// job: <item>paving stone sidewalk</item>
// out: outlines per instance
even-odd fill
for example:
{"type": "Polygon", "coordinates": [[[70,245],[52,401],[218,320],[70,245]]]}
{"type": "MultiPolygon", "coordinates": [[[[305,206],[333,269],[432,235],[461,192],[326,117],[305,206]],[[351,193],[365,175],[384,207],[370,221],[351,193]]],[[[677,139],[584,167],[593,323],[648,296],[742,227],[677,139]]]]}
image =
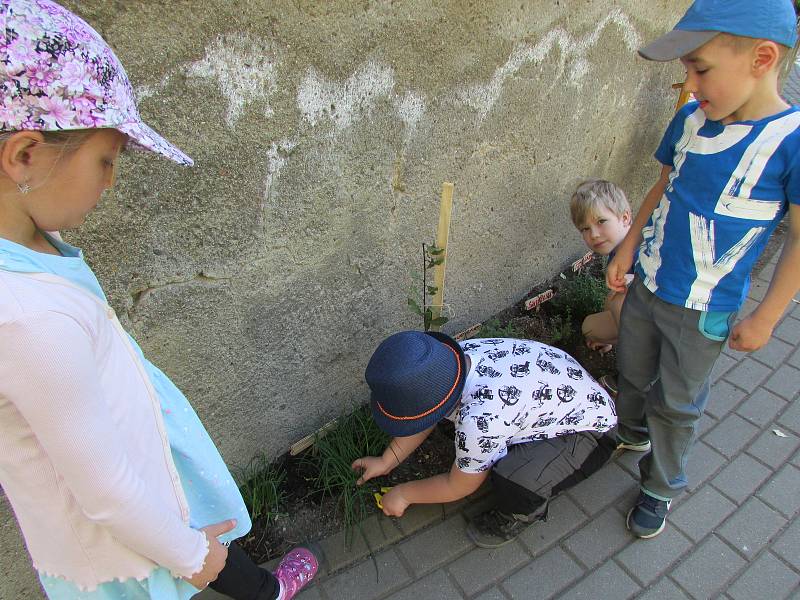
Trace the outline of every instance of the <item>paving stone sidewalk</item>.
{"type": "MultiPolygon", "coordinates": [[[[730,600],[800,598],[800,401],[800,304],[792,303],[766,348],[748,355],[726,349],[715,371],[716,380],[700,437],[690,457],[690,490],[675,502],[665,532],[651,540],[636,540],[625,530],[624,515],[637,493],[637,453],[626,453],[585,481],[560,496],[552,505],[549,521],[529,527],[517,541],[492,552],[475,547],[465,534],[466,518],[486,503],[486,496],[447,506],[413,506],[401,520],[373,517],[363,528],[374,557],[368,555],[367,542],[359,536],[351,551],[344,551],[341,536],[324,541],[316,550],[324,556],[319,578],[298,596],[299,600],[439,600],[622,599],[634,597],[648,599],[724,598],[730,600]]],[[[749,311],[763,297],[779,254],[756,277],[744,311],[749,311]]]]}

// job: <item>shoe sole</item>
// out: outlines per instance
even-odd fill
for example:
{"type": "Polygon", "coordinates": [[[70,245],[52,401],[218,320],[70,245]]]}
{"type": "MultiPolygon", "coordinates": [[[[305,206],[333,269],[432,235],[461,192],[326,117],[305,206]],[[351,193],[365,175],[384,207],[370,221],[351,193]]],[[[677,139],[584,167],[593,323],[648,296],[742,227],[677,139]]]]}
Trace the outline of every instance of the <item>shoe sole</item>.
{"type": "Polygon", "coordinates": [[[629,511],[626,517],[626,526],[629,531],[635,536],[641,539],[650,539],[657,536],[665,529],[666,523],[666,518],[658,529],[652,533],[644,535],[638,533],[634,531],[631,525],[631,516],[636,507],[632,507],[629,511]]]}
{"type": "Polygon", "coordinates": [[[471,541],[481,548],[488,549],[494,549],[499,548],[513,542],[516,538],[505,539],[496,543],[489,543],[481,541],[481,534],[474,530],[471,524],[467,525],[466,532],[471,541]]]}
{"type": "Polygon", "coordinates": [[[651,443],[641,444],[635,445],[622,442],[616,446],[616,450],[628,450],[645,453],[651,451],[651,443]]]}

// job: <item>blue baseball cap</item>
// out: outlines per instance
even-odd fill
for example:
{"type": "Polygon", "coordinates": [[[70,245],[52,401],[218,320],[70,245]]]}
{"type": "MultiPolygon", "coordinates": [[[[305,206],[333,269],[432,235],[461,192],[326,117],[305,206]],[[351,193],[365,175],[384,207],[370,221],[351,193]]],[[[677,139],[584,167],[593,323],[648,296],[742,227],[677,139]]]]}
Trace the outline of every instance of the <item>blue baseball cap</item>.
{"type": "Polygon", "coordinates": [[[727,33],[738,36],[770,40],[791,48],[796,44],[798,38],[797,29],[797,17],[792,0],[695,0],[683,17],[675,26],[673,30],[639,50],[639,54],[648,60],[661,61],[671,61],[691,53],[720,33],[727,33]]]}

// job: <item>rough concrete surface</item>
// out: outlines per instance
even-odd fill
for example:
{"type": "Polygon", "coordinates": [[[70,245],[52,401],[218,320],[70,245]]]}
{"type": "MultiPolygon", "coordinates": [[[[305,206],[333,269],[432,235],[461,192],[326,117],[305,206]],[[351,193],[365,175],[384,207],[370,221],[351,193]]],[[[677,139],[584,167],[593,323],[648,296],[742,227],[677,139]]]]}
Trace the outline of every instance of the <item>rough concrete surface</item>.
{"type": "MultiPolygon", "coordinates": [[[[362,371],[372,350],[387,333],[420,325],[405,307],[412,271],[420,271],[420,243],[434,240],[442,181],[455,182],[455,200],[449,247],[446,296],[453,318],[445,329],[452,333],[509,306],[584,250],[569,220],[566,202],[577,180],[592,175],[620,182],[636,206],[659,170],[651,155],[670,116],[676,95],[669,85],[683,77],[679,65],[647,63],[636,56],[636,47],[670,26],[690,1],[508,0],[481,1],[251,0],[68,0],[65,4],[92,23],[116,50],[134,83],[145,120],[197,160],[189,170],[154,157],[132,153],[122,159],[119,183],[80,230],[66,233],[69,241],[83,247],[121,318],[147,354],[187,394],[230,465],[242,464],[259,451],[277,457],[299,438],[368,397],[362,371]]],[[[0,598],[25,598],[31,571],[20,562],[0,586],[0,598]]]]}

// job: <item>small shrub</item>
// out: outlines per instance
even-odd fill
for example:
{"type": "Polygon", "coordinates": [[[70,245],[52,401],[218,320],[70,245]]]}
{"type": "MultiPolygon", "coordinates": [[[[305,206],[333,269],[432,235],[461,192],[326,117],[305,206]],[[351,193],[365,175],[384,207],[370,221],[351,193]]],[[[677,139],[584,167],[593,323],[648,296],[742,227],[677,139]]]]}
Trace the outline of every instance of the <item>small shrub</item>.
{"type": "Polygon", "coordinates": [[[432,274],[434,268],[444,262],[444,249],[431,245],[422,243],[423,270],[421,274],[412,271],[412,283],[408,292],[407,303],[410,310],[423,318],[423,331],[429,331],[431,327],[442,327],[450,318],[441,314],[445,307],[440,307],[439,316],[434,316],[434,310],[428,302],[428,298],[433,298],[439,290],[437,286],[429,284],[428,276],[429,270],[432,274]],[[416,287],[421,285],[421,291],[416,287]]]}
{"type": "Polygon", "coordinates": [[[566,350],[568,345],[572,342],[574,337],[580,330],[574,326],[571,308],[567,307],[562,314],[558,314],[551,319],[551,336],[550,344],[566,350]]]}
{"type": "Polygon", "coordinates": [[[515,338],[520,337],[520,332],[514,327],[513,323],[509,322],[503,326],[498,318],[493,318],[482,324],[481,328],[475,336],[479,338],[489,338],[493,337],[504,338],[515,338]]]}
{"type": "Polygon", "coordinates": [[[351,414],[340,418],[335,427],[324,436],[317,439],[308,459],[317,473],[315,484],[318,492],[322,492],[323,496],[338,498],[338,504],[342,511],[346,530],[345,541],[349,544],[352,538],[353,527],[360,523],[367,515],[367,507],[374,502],[372,486],[368,484],[357,486],[356,481],[360,475],[351,468],[352,462],[363,456],[380,456],[391,438],[378,428],[367,408],[360,408],[351,414]]]}
{"type": "Polygon", "coordinates": [[[551,302],[553,310],[564,315],[569,311],[574,321],[580,324],[586,316],[603,310],[604,304],[609,291],[602,279],[585,274],[580,274],[575,277],[564,282],[551,302]]]}
{"type": "Polygon", "coordinates": [[[285,493],[282,486],[286,477],[285,470],[269,462],[263,454],[252,459],[248,465],[236,471],[236,478],[239,483],[239,489],[251,517],[254,521],[262,519],[268,523],[275,520],[285,499],[285,493]]]}

